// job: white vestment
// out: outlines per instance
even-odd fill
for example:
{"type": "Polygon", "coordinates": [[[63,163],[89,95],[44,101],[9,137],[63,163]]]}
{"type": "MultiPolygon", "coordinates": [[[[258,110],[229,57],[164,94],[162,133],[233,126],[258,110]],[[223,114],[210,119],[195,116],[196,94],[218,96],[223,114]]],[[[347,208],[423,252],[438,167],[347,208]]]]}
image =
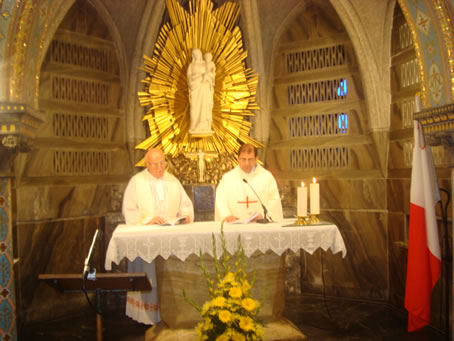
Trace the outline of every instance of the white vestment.
{"type": "MultiPolygon", "coordinates": [[[[180,182],[172,175],[166,172],[161,179],[154,178],[146,169],[132,177],[127,186],[124,194],[122,211],[127,224],[132,225],[144,224],[156,216],[161,216],[169,221],[173,220],[177,217],[190,216],[192,222],[194,218],[194,211],[192,203],[180,182]]],[[[156,274],[154,261],[150,264],[138,258],[128,264],[128,272],[146,272],[152,283],[152,292],[128,292],[126,307],[126,315],[141,323],[148,324],[155,324],[160,321],[159,302],[158,298],[156,274]]]]}
{"type": "Polygon", "coordinates": [[[246,220],[249,216],[255,212],[264,215],[263,209],[260,203],[260,199],[268,211],[269,216],[274,221],[278,222],[283,220],[283,212],[277,184],[272,174],[261,166],[257,165],[255,169],[248,174],[242,171],[239,166],[224,174],[216,190],[215,217],[215,221],[220,221],[231,215],[238,217],[241,220],[246,220]],[[248,184],[242,180],[247,179],[248,184]],[[251,187],[255,190],[255,194],[251,187]]]}

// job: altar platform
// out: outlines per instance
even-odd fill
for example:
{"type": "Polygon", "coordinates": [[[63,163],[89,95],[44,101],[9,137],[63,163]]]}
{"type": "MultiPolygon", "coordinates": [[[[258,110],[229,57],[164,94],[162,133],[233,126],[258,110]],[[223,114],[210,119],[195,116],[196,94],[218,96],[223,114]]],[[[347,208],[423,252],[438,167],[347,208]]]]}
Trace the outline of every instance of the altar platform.
{"type": "MultiPolygon", "coordinates": [[[[443,340],[443,335],[435,329],[428,328],[412,333],[406,332],[407,322],[406,313],[403,311],[384,303],[351,300],[340,298],[309,295],[288,296],[286,300],[286,309],[283,315],[305,333],[308,341],[314,340],[321,341],[347,341],[358,340],[379,341],[383,340],[430,341],[438,341],[443,340]]],[[[89,340],[95,340],[96,334],[96,327],[94,314],[89,311],[82,314],[61,319],[38,323],[19,330],[19,340],[50,341],[89,340]]],[[[143,341],[145,333],[149,326],[138,323],[124,315],[124,309],[106,307],[106,314],[104,318],[104,339],[111,341],[143,341]]]]}

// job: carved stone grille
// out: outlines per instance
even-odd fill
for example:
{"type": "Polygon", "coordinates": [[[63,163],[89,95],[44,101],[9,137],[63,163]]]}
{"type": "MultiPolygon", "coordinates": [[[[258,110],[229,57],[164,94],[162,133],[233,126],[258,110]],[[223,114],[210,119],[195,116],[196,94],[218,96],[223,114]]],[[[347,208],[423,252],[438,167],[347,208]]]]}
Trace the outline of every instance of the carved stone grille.
{"type": "Polygon", "coordinates": [[[341,100],[347,97],[347,93],[340,93],[337,91],[344,79],[340,78],[340,79],[323,80],[315,82],[307,83],[292,84],[288,86],[288,104],[293,105],[304,104],[318,102],[334,100],[341,100]]]}
{"type": "Polygon", "coordinates": [[[49,57],[49,62],[53,63],[66,64],[99,71],[107,72],[109,69],[109,61],[110,59],[109,52],[98,48],[94,48],[58,40],[53,40],[50,46],[48,55],[49,57]]]}
{"type": "Polygon", "coordinates": [[[111,157],[110,152],[96,151],[63,151],[53,151],[53,169],[55,175],[83,175],[104,174],[108,174],[111,167],[111,157]]]}
{"type": "Polygon", "coordinates": [[[337,66],[345,64],[345,50],[344,45],[337,45],[333,46],[309,50],[305,50],[294,52],[290,52],[286,54],[286,65],[288,74],[289,73],[306,71],[337,66]]]}
{"type": "Polygon", "coordinates": [[[410,30],[407,23],[403,22],[398,28],[399,38],[399,50],[403,50],[409,47],[413,46],[413,41],[410,30]]]}
{"type": "Polygon", "coordinates": [[[345,113],[330,113],[326,114],[319,114],[307,116],[302,116],[290,117],[288,121],[289,127],[289,137],[302,137],[319,136],[342,135],[348,134],[348,115],[345,113]]]}
{"type": "Polygon", "coordinates": [[[399,70],[400,78],[400,86],[403,88],[419,84],[419,68],[418,63],[416,58],[412,60],[402,64],[398,66],[399,70]]]}
{"type": "Polygon", "coordinates": [[[109,136],[109,119],[105,117],[76,114],[54,113],[52,123],[53,132],[55,137],[63,137],[87,139],[92,139],[107,140],[109,136]]]}
{"type": "Polygon", "coordinates": [[[77,102],[89,104],[104,105],[109,105],[110,84],[95,81],[85,80],[63,77],[52,77],[52,98],[56,100],[77,102]]]}
{"type": "MultiPolygon", "coordinates": [[[[451,164],[451,157],[448,150],[441,145],[439,146],[431,146],[431,148],[434,164],[436,166],[446,166],[451,164]]],[[[414,144],[412,140],[411,142],[405,142],[403,146],[404,162],[405,167],[412,168],[413,146],[414,144]]]]}
{"type": "Polygon", "coordinates": [[[330,169],[349,168],[349,148],[345,146],[339,146],[335,147],[313,148],[308,148],[290,149],[290,166],[294,169],[330,169]]]}
{"type": "Polygon", "coordinates": [[[412,128],[413,126],[413,116],[415,108],[415,100],[416,99],[412,98],[411,99],[407,99],[400,102],[400,109],[402,117],[402,128],[412,128]]]}

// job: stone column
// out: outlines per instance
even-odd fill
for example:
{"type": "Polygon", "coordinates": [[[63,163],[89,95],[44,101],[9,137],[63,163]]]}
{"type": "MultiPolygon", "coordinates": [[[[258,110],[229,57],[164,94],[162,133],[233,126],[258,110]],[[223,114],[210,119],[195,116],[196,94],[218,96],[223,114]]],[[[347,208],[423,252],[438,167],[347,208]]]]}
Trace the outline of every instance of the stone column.
{"type": "Polygon", "coordinates": [[[43,121],[43,116],[29,105],[15,102],[0,102],[0,215],[0,340],[17,341],[17,336],[16,293],[15,288],[13,230],[13,211],[12,186],[15,176],[13,166],[14,160],[18,153],[28,151],[30,141],[35,137],[35,133],[43,121]]]}

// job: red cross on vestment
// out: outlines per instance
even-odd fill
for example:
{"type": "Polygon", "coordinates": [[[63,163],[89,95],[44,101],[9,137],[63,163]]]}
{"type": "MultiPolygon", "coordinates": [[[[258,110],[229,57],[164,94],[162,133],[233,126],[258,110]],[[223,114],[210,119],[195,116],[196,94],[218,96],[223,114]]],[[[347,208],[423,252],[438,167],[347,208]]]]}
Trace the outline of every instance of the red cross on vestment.
{"type": "Polygon", "coordinates": [[[249,208],[249,204],[252,203],[256,203],[259,201],[249,201],[248,196],[246,196],[246,200],[244,201],[239,201],[236,203],[245,204],[246,204],[246,207],[249,208]]]}

